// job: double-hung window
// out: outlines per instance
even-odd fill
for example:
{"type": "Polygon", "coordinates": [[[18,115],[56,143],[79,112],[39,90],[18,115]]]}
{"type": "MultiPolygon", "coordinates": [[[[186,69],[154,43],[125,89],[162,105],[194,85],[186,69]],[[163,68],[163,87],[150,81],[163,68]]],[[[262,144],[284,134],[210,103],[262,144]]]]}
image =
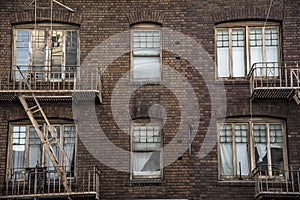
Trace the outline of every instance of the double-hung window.
{"type": "Polygon", "coordinates": [[[267,24],[255,22],[246,22],[244,23],[229,23],[217,25],[215,30],[216,46],[216,76],[219,78],[245,78],[254,63],[268,62],[273,63],[272,68],[266,69],[261,68],[256,70],[255,76],[271,76],[278,75],[278,71],[279,53],[279,25],[275,23],[267,23],[267,24]]]}
{"type": "Polygon", "coordinates": [[[161,175],[161,137],[160,124],[156,123],[147,123],[136,121],[132,125],[132,135],[131,139],[132,147],[132,178],[159,178],[161,175]]]}
{"type": "Polygon", "coordinates": [[[19,25],[14,28],[14,59],[13,57],[14,66],[12,70],[14,71],[13,78],[17,79],[17,80],[22,78],[18,70],[19,67],[23,74],[28,77],[25,78],[33,78],[38,81],[53,80],[72,80],[77,70],[79,55],[79,39],[78,28],[73,26],[67,26],[55,24],[40,24],[38,25],[19,25]]]}
{"type": "MultiPolygon", "coordinates": [[[[52,170],[54,173],[54,168],[49,157],[42,144],[40,139],[37,134],[34,127],[31,125],[18,125],[16,124],[11,126],[10,133],[10,144],[8,154],[8,168],[11,173],[9,177],[17,178],[21,178],[23,171],[30,168],[34,168],[37,166],[42,167],[46,167],[50,171],[52,170]]],[[[57,130],[54,132],[57,134],[56,137],[64,150],[64,154],[61,150],[60,152],[57,144],[51,146],[54,154],[60,165],[63,166],[67,173],[71,176],[74,172],[75,160],[76,138],[76,132],[74,124],[65,124],[63,125],[53,125],[53,128],[57,130]]],[[[40,128],[45,135],[44,137],[52,138],[50,134],[46,129],[46,125],[44,123],[40,128]]]]}
{"type": "Polygon", "coordinates": [[[161,81],[161,34],[160,27],[150,24],[139,24],[132,27],[131,34],[131,74],[131,80],[134,82],[157,82],[161,81]]]}
{"type": "Polygon", "coordinates": [[[219,163],[219,173],[221,178],[250,177],[251,170],[252,170],[256,167],[260,167],[262,174],[269,175],[278,175],[280,171],[284,171],[287,164],[287,157],[285,139],[285,127],[284,122],[280,120],[268,119],[264,120],[260,119],[259,120],[253,119],[236,119],[218,123],[219,163]]]}

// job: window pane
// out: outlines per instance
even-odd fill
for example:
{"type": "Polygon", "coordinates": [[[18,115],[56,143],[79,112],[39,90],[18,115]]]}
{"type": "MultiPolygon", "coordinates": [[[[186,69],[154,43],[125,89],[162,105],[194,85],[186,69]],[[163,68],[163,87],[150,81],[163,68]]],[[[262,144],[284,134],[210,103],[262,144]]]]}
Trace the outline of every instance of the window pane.
{"type": "Polygon", "coordinates": [[[26,126],[14,126],[13,131],[13,136],[12,140],[13,140],[12,148],[11,167],[13,172],[13,176],[16,178],[21,178],[22,176],[22,171],[25,166],[24,167],[25,151],[26,131],[26,126]]]}
{"type": "Polygon", "coordinates": [[[253,124],[254,143],[255,149],[255,158],[256,164],[257,166],[261,166],[263,173],[267,173],[267,167],[268,163],[267,156],[268,158],[267,146],[267,142],[266,138],[267,134],[267,129],[265,124],[253,124]]]}
{"type": "Polygon", "coordinates": [[[77,45],[78,47],[77,38],[77,32],[75,31],[67,31],[66,38],[66,45],[65,64],[65,77],[68,81],[68,79],[73,79],[75,74],[77,70],[77,55],[78,57],[77,50],[77,45]]]}
{"type": "Polygon", "coordinates": [[[145,80],[160,81],[161,74],[160,71],[160,30],[134,30],[132,33],[132,49],[133,61],[133,71],[132,75],[134,80],[145,80]]]}
{"type": "Polygon", "coordinates": [[[134,31],[133,34],[133,51],[134,55],[138,55],[136,54],[143,55],[159,55],[160,53],[160,32],[157,30],[144,30],[140,31],[134,31]]]}
{"type": "Polygon", "coordinates": [[[248,128],[247,124],[236,124],[235,127],[235,133],[236,155],[236,163],[237,175],[249,175],[249,171],[248,148],[248,128]]]}
{"type": "Polygon", "coordinates": [[[133,174],[136,175],[160,175],[160,152],[134,152],[133,155],[133,164],[134,162],[133,169],[133,174]]]}
{"type": "Polygon", "coordinates": [[[231,124],[221,124],[220,127],[220,150],[221,168],[221,174],[225,176],[232,176],[233,174],[233,159],[232,140],[232,131],[231,124]]]}
{"type": "MultiPolygon", "coordinates": [[[[60,156],[59,147],[57,143],[54,143],[50,145],[52,149],[54,154],[57,161],[60,162],[61,160],[60,156]]],[[[60,130],[60,126],[58,125],[54,125],[52,126],[54,129],[54,138],[56,135],[56,137],[59,142],[61,142],[60,139],[61,134],[60,130]]],[[[46,164],[49,170],[54,170],[53,164],[52,163],[48,154],[46,156],[46,164]]],[[[48,139],[52,140],[51,139],[52,137],[50,131],[48,131],[48,139]]]]}
{"type": "MultiPolygon", "coordinates": [[[[266,62],[278,62],[278,47],[276,46],[266,46],[266,62]]],[[[275,63],[272,68],[268,68],[267,75],[268,76],[278,76],[278,65],[279,64],[275,63]]]]}
{"type": "Polygon", "coordinates": [[[233,64],[232,62],[233,73],[233,77],[245,77],[245,71],[244,54],[244,47],[233,47],[232,50],[232,58],[233,64]]]}
{"type": "Polygon", "coordinates": [[[217,59],[218,73],[218,77],[229,77],[229,60],[230,62],[229,55],[229,30],[227,29],[220,29],[218,30],[217,31],[217,59]]]}
{"type": "Polygon", "coordinates": [[[63,147],[66,154],[65,156],[64,154],[64,161],[63,165],[66,167],[66,171],[69,172],[73,170],[74,170],[74,164],[75,158],[74,160],[75,154],[75,149],[76,133],[75,126],[71,125],[67,125],[69,126],[64,126],[63,133],[63,147]]]}
{"type": "Polygon", "coordinates": [[[37,165],[41,165],[42,163],[41,157],[42,147],[40,139],[36,133],[36,132],[33,126],[30,126],[29,131],[29,143],[28,160],[28,167],[34,167],[37,165]]]}
{"type": "Polygon", "coordinates": [[[217,59],[218,73],[218,77],[229,77],[229,48],[218,48],[217,51],[217,59]]]}
{"type": "Polygon", "coordinates": [[[233,174],[233,161],[232,148],[232,144],[230,143],[224,143],[220,144],[221,164],[221,171],[222,175],[227,176],[232,176],[233,174]]]}
{"type": "Polygon", "coordinates": [[[282,125],[280,124],[270,124],[269,127],[270,135],[270,139],[271,157],[271,162],[273,170],[273,173],[277,174],[282,173],[283,165],[283,141],[282,136],[283,138],[282,131],[282,125]]]}
{"type": "Polygon", "coordinates": [[[159,80],[160,78],[160,64],[159,57],[134,57],[133,63],[134,62],[133,74],[133,78],[136,79],[154,79],[159,80]]]}

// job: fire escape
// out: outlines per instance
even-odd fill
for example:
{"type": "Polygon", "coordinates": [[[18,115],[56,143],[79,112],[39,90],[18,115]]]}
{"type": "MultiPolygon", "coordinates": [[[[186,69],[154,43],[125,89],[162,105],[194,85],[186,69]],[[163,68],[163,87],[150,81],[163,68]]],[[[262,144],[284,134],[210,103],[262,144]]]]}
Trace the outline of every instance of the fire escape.
{"type": "MultiPolygon", "coordinates": [[[[266,62],[262,63],[255,63],[252,67],[248,76],[249,81],[250,79],[250,95],[251,101],[272,100],[287,100],[294,101],[298,106],[300,103],[300,69],[299,62],[285,62],[281,63],[273,62],[266,62]]],[[[259,166],[252,171],[252,177],[256,180],[255,188],[256,190],[255,199],[264,200],[287,199],[291,199],[295,200],[300,199],[300,167],[292,166],[288,166],[284,169],[280,171],[274,171],[272,166],[268,166],[273,170],[267,171],[259,166]]]]}
{"type": "MultiPolygon", "coordinates": [[[[101,85],[100,74],[97,69],[81,69],[78,65],[75,70],[63,72],[51,71],[40,71],[28,69],[24,70],[18,66],[14,66],[10,71],[4,71],[0,76],[0,101],[19,101],[33,126],[38,137],[53,167],[51,172],[44,167],[38,166],[35,169],[25,170],[20,174],[11,177],[24,177],[18,180],[15,178],[6,180],[6,186],[0,199],[37,199],[41,198],[50,199],[99,199],[99,183],[100,171],[95,167],[82,171],[76,172],[76,177],[74,172],[66,171],[65,167],[60,165],[59,159],[55,153],[54,149],[58,150],[63,157],[67,159],[67,154],[58,139],[58,134],[55,128],[50,123],[42,107],[42,102],[48,102],[69,101],[76,103],[88,100],[92,100],[101,102],[101,85]],[[42,124],[46,125],[46,129],[41,129],[42,124]],[[60,79],[55,79],[52,77],[60,77],[60,79]],[[44,78],[38,78],[39,76],[44,78]]],[[[60,6],[69,11],[74,12],[72,9],[55,0],[48,0],[49,4],[45,7],[39,6],[38,1],[33,0],[29,6],[35,12],[35,27],[38,21],[50,22],[49,27],[50,33],[52,33],[52,21],[54,5],[60,6]],[[39,12],[41,10],[51,14],[46,16],[41,16],[39,12]]],[[[46,42],[53,42],[49,40],[46,42]]]]}

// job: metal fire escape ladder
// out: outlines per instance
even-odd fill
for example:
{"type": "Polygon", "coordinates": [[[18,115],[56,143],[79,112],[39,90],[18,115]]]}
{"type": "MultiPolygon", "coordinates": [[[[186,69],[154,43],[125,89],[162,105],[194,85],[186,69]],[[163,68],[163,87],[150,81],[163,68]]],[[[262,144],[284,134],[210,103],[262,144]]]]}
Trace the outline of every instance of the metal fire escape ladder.
{"type": "Polygon", "coordinates": [[[59,146],[59,152],[61,152],[63,156],[62,159],[66,158],[67,156],[66,152],[64,151],[63,147],[57,138],[56,129],[53,128],[49,122],[49,121],[37,99],[33,91],[32,90],[30,85],[25,77],[19,67],[17,67],[25,83],[31,94],[31,99],[32,97],[34,101],[33,101],[35,105],[31,107],[29,107],[27,103],[26,98],[28,98],[22,95],[19,95],[19,99],[29,118],[35,129],[36,133],[40,139],[52,163],[54,168],[61,180],[64,187],[67,192],[71,192],[68,181],[65,175],[65,173],[63,167],[59,165],[59,161],[51,145],[57,145],[58,148],[59,146]],[[35,113],[40,113],[42,116],[47,126],[47,132],[49,132],[52,138],[48,138],[48,133],[44,134],[40,129],[39,127],[40,127],[37,121],[34,116],[35,113]]]}

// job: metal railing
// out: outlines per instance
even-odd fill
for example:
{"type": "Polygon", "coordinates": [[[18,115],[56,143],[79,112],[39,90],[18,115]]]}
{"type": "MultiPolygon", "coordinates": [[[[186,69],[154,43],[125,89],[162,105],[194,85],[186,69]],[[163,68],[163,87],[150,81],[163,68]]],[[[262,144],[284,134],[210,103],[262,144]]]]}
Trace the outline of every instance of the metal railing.
{"type": "Polygon", "coordinates": [[[68,180],[69,187],[71,190],[71,192],[67,192],[64,187],[61,180],[58,175],[53,168],[48,170],[46,167],[33,167],[35,168],[15,169],[7,169],[7,179],[4,193],[2,198],[22,196],[45,196],[53,194],[57,195],[88,194],[95,194],[97,197],[99,194],[100,172],[97,167],[93,167],[93,169],[74,172],[66,169],[66,177],[68,180]]]}
{"type": "Polygon", "coordinates": [[[267,194],[265,195],[273,195],[280,196],[284,197],[284,195],[293,196],[300,196],[300,167],[286,166],[283,168],[272,166],[260,165],[255,168],[252,172],[252,176],[255,180],[255,188],[256,196],[267,194]]]}
{"type": "Polygon", "coordinates": [[[57,67],[53,67],[49,68],[40,66],[31,67],[21,66],[13,66],[10,70],[0,71],[0,91],[14,91],[19,92],[29,90],[25,82],[29,83],[31,89],[37,91],[64,91],[85,90],[89,90],[100,91],[101,87],[100,80],[100,71],[96,68],[82,70],[77,66],[67,67],[64,69],[57,67]],[[20,76],[22,72],[23,76],[20,76]]]}
{"type": "Polygon", "coordinates": [[[275,62],[261,62],[253,64],[247,77],[250,81],[250,89],[252,94],[255,89],[300,89],[300,62],[285,62],[281,63],[275,62]]]}

